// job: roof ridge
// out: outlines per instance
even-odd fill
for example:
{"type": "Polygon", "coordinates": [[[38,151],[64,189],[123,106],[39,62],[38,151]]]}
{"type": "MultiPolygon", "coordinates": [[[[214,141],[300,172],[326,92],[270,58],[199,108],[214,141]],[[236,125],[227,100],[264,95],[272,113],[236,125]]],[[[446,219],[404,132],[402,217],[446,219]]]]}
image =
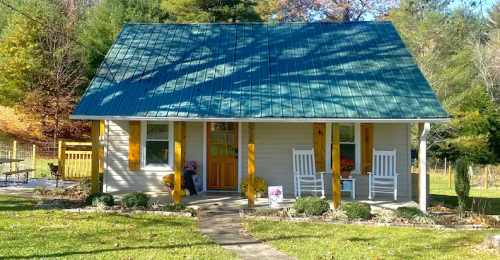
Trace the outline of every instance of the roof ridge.
{"type": "Polygon", "coordinates": [[[171,22],[161,23],[155,22],[157,23],[134,22],[126,22],[123,24],[146,24],[155,25],[159,24],[166,25],[235,25],[233,26],[253,24],[257,25],[290,24],[380,24],[387,23],[392,24],[392,21],[383,21],[377,20],[379,21],[331,21],[309,22],[242,22],[236,23],[228,22],[206,23],[177,23],[171,22]]]}

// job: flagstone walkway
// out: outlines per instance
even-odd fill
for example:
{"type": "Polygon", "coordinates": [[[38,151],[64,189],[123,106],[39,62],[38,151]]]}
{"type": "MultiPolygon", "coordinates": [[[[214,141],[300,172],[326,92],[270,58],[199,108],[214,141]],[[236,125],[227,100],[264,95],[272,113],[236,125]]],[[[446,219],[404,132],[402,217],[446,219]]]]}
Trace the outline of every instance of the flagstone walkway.
{"type": "Polygon", "coordinates": [[[278,260],[291,260],[295,259],[274,248],[269,245],[260,242],[256,240],[251,236],[244,233],[241,219],[238,211],[233,210],[229,211],[222,210],[197,210],[197,218],[199,229],[201,233],[209,236],[216,243],[222,247],[229,250],[237,255],[241,258],[247,260],[265,260],[269,259],[278,260]]]}

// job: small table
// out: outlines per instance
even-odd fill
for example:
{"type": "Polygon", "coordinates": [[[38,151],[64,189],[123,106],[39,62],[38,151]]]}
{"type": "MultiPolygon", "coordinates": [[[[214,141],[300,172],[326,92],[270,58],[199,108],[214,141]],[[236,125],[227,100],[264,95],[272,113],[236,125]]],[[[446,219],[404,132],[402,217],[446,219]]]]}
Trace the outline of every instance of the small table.
{"type": "Polygon", "coordinates": [[[30,169],[24,170],[16,170],[15,168],[13,172],[12,168],[10,172],[3,172],[3,164],[19,163],[25,161],[22,159],[2,158],[0,158],[0,174],[6,175],[5,176],[5,182],[6,188],[8,185],[8,176],[15,174],[18,174],[18,182],[20,182],[19,179],[19,174],[22,173],[26,173],[26,181],[21,183],[27,183],[28,181],[28,175],[30,171],[34,171],[30,169]]]}
{"type": "Polygon", "coordinates": [[[354,199],[355,199],[355,183],[356,179],[350,178],[342,178],[340,179],[341,183],[341,192],[344,191],[352,192],[351,193],[351,198],[354,199]],[[345,185],[345,183],[347,183],[350,182],[350,185],[345,185]]]}

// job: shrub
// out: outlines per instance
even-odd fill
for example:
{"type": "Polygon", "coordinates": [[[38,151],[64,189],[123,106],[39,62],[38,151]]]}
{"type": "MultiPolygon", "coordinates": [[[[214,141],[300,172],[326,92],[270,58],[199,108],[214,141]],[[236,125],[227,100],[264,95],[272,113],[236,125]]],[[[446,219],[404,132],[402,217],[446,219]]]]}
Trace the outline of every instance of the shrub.
{"type": "MultiPolygon", "coordinates": [[[[79,186],[81,188],[88,194],[92,193],[91,192],[91,179],[90,177],[86,177],[80,181],[79,186]]],[[[103,175],[101,172],[99,175],[99,184],[98,182],[99,188],[99,192],[102,192],[103,190],[103,175]]]]}
{"type": "Polygon", "coordinates": [[[110,207],[114,205],[114,198],[111,194],[105,193],[94,193],[96,194],[92,194],[86,198],[85,203],[87,205],[91,205],[93,206],[99,203],[102,203],[110,207]]]}
{"type": "Polygon", "coordinates": [[[125,195],[121,200],[121,204],[126,207],[128,208],[141,207],[146,207],[148,206],[149,198],[147,195],[142,192],[138,191],[134,192],[132,192],[125,195]]]}
{"type": "Polygon", "coordinates": [[[356,219],[368,220],[372,218],[371,209],[371,208],[367,203],[357,202],[350,202],[340,205],[339,210],[345,211],[350,221],[351,220],[358,220],[356,219]]]}
{"type": "Polygon", "coordinates": [[[34,192],[37,194],[43,194],[45,190],[45,187],[39,186],[38,186],[34,188],[34,192]]]}
{"type": "Polygon", "coordinates": [[[164,211],[171,212],[177,212],[181,211],[185,209],[185,205],[181,204],[176,205],[174,204],[166,204],[164,207],[164,211]]]}
{"type": "Polygon", "coordinates": [[[264,208],[259,208],[255,210],[256,211],[250,213],[249,215],[256,216],[269,216],[276,215],[279,211],[278,209],[267,207],[262,207],[264,208]]]}
{"type": "Polygon", "coordinates": [[[420,209],[413,207],[398,207],[396,211],[396,216],[399,218],[405,219],[412,220],[418,216],[424,215],[423,214],[423,213],[420,209]]]}
{"type": "Polygon", "coordinates": [[[344,211],[332,209],[332,210],[329,211],[329,214],[333,221],[336,222],[342,223],[346,223],[349,219],[347,215],[344,211]]]}
{"type": "Polygon", "coordinates": [[[423,224],[431,225],[435,225],[436,223],[436,221],[431,217],[427,215],[421,214],[423,215],[417,215],[413,220],[414,223],[423,224]]]}
{"type": "MultiPolygon", "coordinates": [[[[254,177],[255,183],[254,191],[256,192],[260,191],[263,196],[265,192],[267,188],[267,187],[266,183],[263,178],[258,177],[254,177]]],[[[240,187],[241,191],[246,194],[248,190],[248,179],[246,178],[241,182],[240,187]]]]}
{"type": "Polygon", "coordinates": [[[373,220],[378,223],[392,223],[396,219],[396,215],[394,211],[382,209],[375,212],[375,213],[373,216],[373,220]]]}
{"type": "Polygon", "coordinates": [[[470,182],[468,174],[468,163],[465,158],[461,158],[456,161],[457,173],[455,176],[455,190],[458,197],[458,211],[459,215],[463,215],[467,208],[467,204],[469,197],[470,186],[470,182]]]}
{"type": "Polygon", "coordinates": [[[330,210],[330,204],[325,200],[321,199],[317,197],[307,197],[305,198],[301,198],[297,199],[293,205],[293,207],[296,211],[298,213],[304,213],[308,215],[312,215],[314,216],[321,215],[330,210]]]}

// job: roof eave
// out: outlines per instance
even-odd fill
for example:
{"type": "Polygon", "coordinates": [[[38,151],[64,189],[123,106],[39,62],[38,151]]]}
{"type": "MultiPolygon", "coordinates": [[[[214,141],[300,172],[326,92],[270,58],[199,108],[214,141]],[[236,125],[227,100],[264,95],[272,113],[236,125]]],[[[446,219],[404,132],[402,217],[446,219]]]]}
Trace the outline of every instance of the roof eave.
{"type": "Polygon", "coordinates": [[[447,118],[253,118],[251,117],[247,118],[225,117],[227,118],[211,117],[158,117],[136,116],[108,116],[86,115],[70,115],[70,119],[75,120],[113,120],[120,121],[118,120],[133,121],[175,121],[198,122],[270,122],[283,123],[287,122],[294,123],[316,123],[320,122],[337,123],[447,123],[451,122],[451,118],[445,117],[447,118]]]}

